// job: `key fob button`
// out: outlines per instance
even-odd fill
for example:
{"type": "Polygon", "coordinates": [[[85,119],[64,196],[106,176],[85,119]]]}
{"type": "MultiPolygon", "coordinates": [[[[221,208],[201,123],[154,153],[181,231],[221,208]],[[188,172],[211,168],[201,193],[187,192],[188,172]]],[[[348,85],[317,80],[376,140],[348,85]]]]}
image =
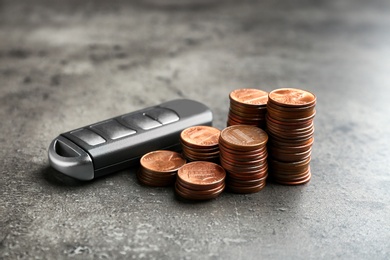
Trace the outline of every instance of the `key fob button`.
{"type": "Polygon", "coordinates": [[[136,131],[132,129],[126,127],[119,123],[115,120],[110,120],[108,121],[90,126],[90,128],[97,131],[98,132],[103,134],[103,136],[107,136],[109,138],[113,140],[117,139],[137,133],[136,132],[136,131]]]}
{"type": "Polygon", "coordinates": [[[173,111],[168,109],[162,108],[154,108],[154,109],[147,111],[146,114],[147,115],[152,118],[163,124],[163,125],[178,121],[179,120],[179,116],[173,111]]]}
{"type": "Polygon", "coordinates": [[[81,129],[70,132],[71,135],[75,136],[86,143],[92,146],[93,146],[104,143],[107,141],[104,139],[99,135],[87,129],[83,128],[81,129]]]}
{"type": "Polygon", "coordinates": [[[125,116],[122,118],[124,122],[130,126],[136,126],[141,128],[142,129],[146,130],[158,127],[160,127],[162,124],[155,120],[149,117],[146,114],[142,113],[138,113],[140,114],[129,115],[125,116]]]}

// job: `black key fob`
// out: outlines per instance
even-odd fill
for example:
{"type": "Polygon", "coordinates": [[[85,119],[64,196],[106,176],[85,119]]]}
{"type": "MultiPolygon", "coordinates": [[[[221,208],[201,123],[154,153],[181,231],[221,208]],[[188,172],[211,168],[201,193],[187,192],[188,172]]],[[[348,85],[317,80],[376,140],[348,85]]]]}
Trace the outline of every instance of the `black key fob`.
{"type": "Polygon", "coordinates": [[[163,149],[172,150],[180,150],[180,132],[186,128],[197,125],[212,125],[212,113],[208,107],[201,103],[185,99],[171,101],[123,115],[70,131],[61,134],[51,142],[48,152],[49,161],[52,167],[65,174],[80,180],[88,180],[127,168],[139,162],[140,157],[151,151],[163,149]]]}

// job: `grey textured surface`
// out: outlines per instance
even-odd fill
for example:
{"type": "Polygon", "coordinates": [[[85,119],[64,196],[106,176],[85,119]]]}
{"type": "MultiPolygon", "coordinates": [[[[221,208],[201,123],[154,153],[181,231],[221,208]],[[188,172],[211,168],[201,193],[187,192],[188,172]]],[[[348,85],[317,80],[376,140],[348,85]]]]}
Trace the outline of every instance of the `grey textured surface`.
{"type": "Polygon", "coordinates": [[[4,1],[0,2],[0,220],[0,259],[129,259],[133,258],[158,259],[319,259],[390,259],[390,139],[390,5],[388,1],[254,1],[178,0],[100,1],[4,1]],[[315,141],[312,163],[313,178],[308,185],[293,187],[270,184],[261,192],[249,195],[224,193],[217,199],[202,203],[185,203],[176,199],[171,188],[146,188],[137,183],[134,168],[87,183],[79,182],[54,172],[48,166],[47,149],[51,140],[61,132],[165,101],[183,97],[198,100],[210,106],[215,116],[214,125],[219,128],[225,127],[228,108],[228,92],[242,87],[259,88],[269,91],[281,87],[296,87],[310,90],[318,96],[315,141]]]}

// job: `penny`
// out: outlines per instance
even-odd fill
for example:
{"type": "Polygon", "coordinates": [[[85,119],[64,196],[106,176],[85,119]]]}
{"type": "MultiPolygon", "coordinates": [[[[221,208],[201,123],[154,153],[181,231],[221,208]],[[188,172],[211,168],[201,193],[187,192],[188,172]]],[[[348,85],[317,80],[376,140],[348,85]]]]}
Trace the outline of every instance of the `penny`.
{"type": "Polygon", "coordinates": [[[220,133],[220,130],[216,128],[208,126],[193,126],[195,127],[190,127],[182,131],[180,136],[183,143],[188,146],[201,147],[201,148],[206,147],[210,147],[217,146],[218,144],[219,137],[220,133]]]}
{"type": "Polygon", "coordinates": [[[163,186],[168,186],[174,183],[176,178],[177,170],[185,164],[186,160],[178,153],[173,151],[163,150],[156,150],[148,153],[141,157],[140,162],[141,166],[139,172],[137,173],[137,177],[140,182],[145,185],[162,187],[163,186]]]}
{"type": "Polygon", "coordinates": [[[178,170],[179,168],[185,164],[185,159],[178,153],[173,151],[163,150],[159,150],[157,151],[153,151],[148,153],[141,157],[140,164],[141,162],[141,166],[149,170],[150,170],[157,172],[165,172],[169,171],[169,172],[178,170]]]}
{"type": "Polygon", "coordinates": [[[221,131],[220,142],[224,143],[229,147],[237,148],[237,147],[241,150],[246,150],[250,149],[259,148],[267,143],[268,137],[267,133],[261,129],[254,126],[242,125],[235,125],[226,128],[221,131]]]}
{"type": "Polygon", "coordinates": [[[313,94],[307,91],[298,89],[290,88],[280,88],[282,89],[277,89],[270,92],[268,97],[270,102],[278,105],[283,107],[284,106],[291,107],[289,106],[296,107],[300,107],[313,105],[316,101],[316,96],[313,94]]]}
{"type": "Polygon", "coordinates": [[[200,201],[203,200],[208,200],[216,198],[222,193],[225,188],[225,184],[221,185],[221,186],[218,191],[211,192],[207,194],[200,194],[192,191],[184,190],[182,186],[180,184],[176,183],[175,186],[175,190],[177,194],[181,197],[185,199],[192,200],[200,201]]]}
{"type": "Polygon", "coordinates": [[[219,147],[218,143],[220,134],[220,130],[216,128],[208,126],[196,126],[185,129],[181,132],[180,139],[182,147],[183,155],[188,161],[203,161],[218,162],[219,158],[219,147]]]}
{"type": "Polygon", "coordinates": [[[247,125],[257,126],[263,128],[265,127],[265,117],[267,110],[268,93],[264,91],[257,89],[247,89],[238,89],[234,90],[229,94],[230,104],[228,118],[227,122],[227,126],[238,125],[242,124],[247,125]]]}
{"type": "Polygon", "coordinates": [[[214,163],[203,161],[197,161],[195,162],[188,163],[181,167],[178,171],[178,178],[183,182],[191,185],[192,186],[211,186],[223,182],[226,176],[225,170],[220,166],[214,163]]]}
{"type": "Polygon", "coordinates": [[[247,187],[243,187],[232,185],[228,186],[229,191],[233,192],[234,193],[246,194],[259,192],[260,191],[266,186],[265,182],[262,183],[258,185],[247,187]]]}
{"type": "Polygon", "coordinates": [[[205,200],[214,198],[218,196],[223,191],[225,187],[225,183],[226,173],[224,169],[220,166],[214,163],[209,162],[205,161],[195,161],[197,162],[192,162],[185,165],[179,169],[175,186],[176,193],[180,196],[187,199],[194,200],[205,200]]]}
{"type": "Polygon", "coordinates": [[[264,91],[257,89],[247,89],[243,88],[245,89],[237,89],[232,91],[229,96],[231,100],[235,101],[239,103],[244,103],[250,105],[263,105],[267,104],[268,98],[268,93],[264,91]]]}

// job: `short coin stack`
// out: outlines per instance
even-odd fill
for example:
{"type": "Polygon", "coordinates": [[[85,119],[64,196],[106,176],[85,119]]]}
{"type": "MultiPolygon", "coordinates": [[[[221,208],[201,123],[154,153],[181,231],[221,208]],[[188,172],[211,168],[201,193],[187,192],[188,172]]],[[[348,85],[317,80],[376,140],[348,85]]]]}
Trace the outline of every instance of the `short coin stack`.
{"type": "Polygon", "coordinates": [[[257,126],[263,129],[265,128],[265,118],[267,107],[268,93],[264,91],[257,89],[237,89],[233,91],[229,94],[230,102],[230,106],[227,123],[227,126],[243,124],[257,126]]]}
{"type": "Polygon", "coordinates": [[[283,88],[270,92],[267,107],[267,131],[269,135],[268,151],[271,159],[269,160],[270,170],[270,176],[277,182],[282,184],[293,185],[303,184],[311,180],[310,166],[311,150],[314,139],[314,128],[313,119],[315,115],[315,110],[316,98],[314,94],[300,89],[283,88]]]}
{"type": "Polygon", "coordinates": [[[219,148],[218,143],[220,132],[220,130],[216,128],[208,126],[194,126],[183,130],[180,136],[183,154],[185,158],[189,161],[202,161],[219,162],[219,148]]]}
{"type": "Polygon", "coordinates": [[[184,165],[187,161],[178,153],[173,151],[163,150],[158,150],[146,154],[141,158],[140,162],[141,166],[139,172],[137,173],[137,177],[140,182],[145,185],[151,186],[155,186],[159,187],[172,185],[175,182],[178,169],[184,165]]]}
{"type": "Polygon", "coordinates": [[[225,181],[226,173],[224,169],[217,164],[211,162],[201,161],[197,161],[188,163],[179,169],[175,186],[176,193],[181,197],[191,200],[207,200],[215,198],[221,194],[225,187],[225,181]]]}
{"type": "Polygon", "coordinates": [[[265,186],[268,173],[267,154],[266,144],[268,139],[267,133],[258,127],[246,125],[233,125],[222,130],[219,143],[220,147],[220,159],[222,167],[227,171],[227,178],[226,185],[232,192],[239,193],[252,193],[260,191],[265,186]]]}

